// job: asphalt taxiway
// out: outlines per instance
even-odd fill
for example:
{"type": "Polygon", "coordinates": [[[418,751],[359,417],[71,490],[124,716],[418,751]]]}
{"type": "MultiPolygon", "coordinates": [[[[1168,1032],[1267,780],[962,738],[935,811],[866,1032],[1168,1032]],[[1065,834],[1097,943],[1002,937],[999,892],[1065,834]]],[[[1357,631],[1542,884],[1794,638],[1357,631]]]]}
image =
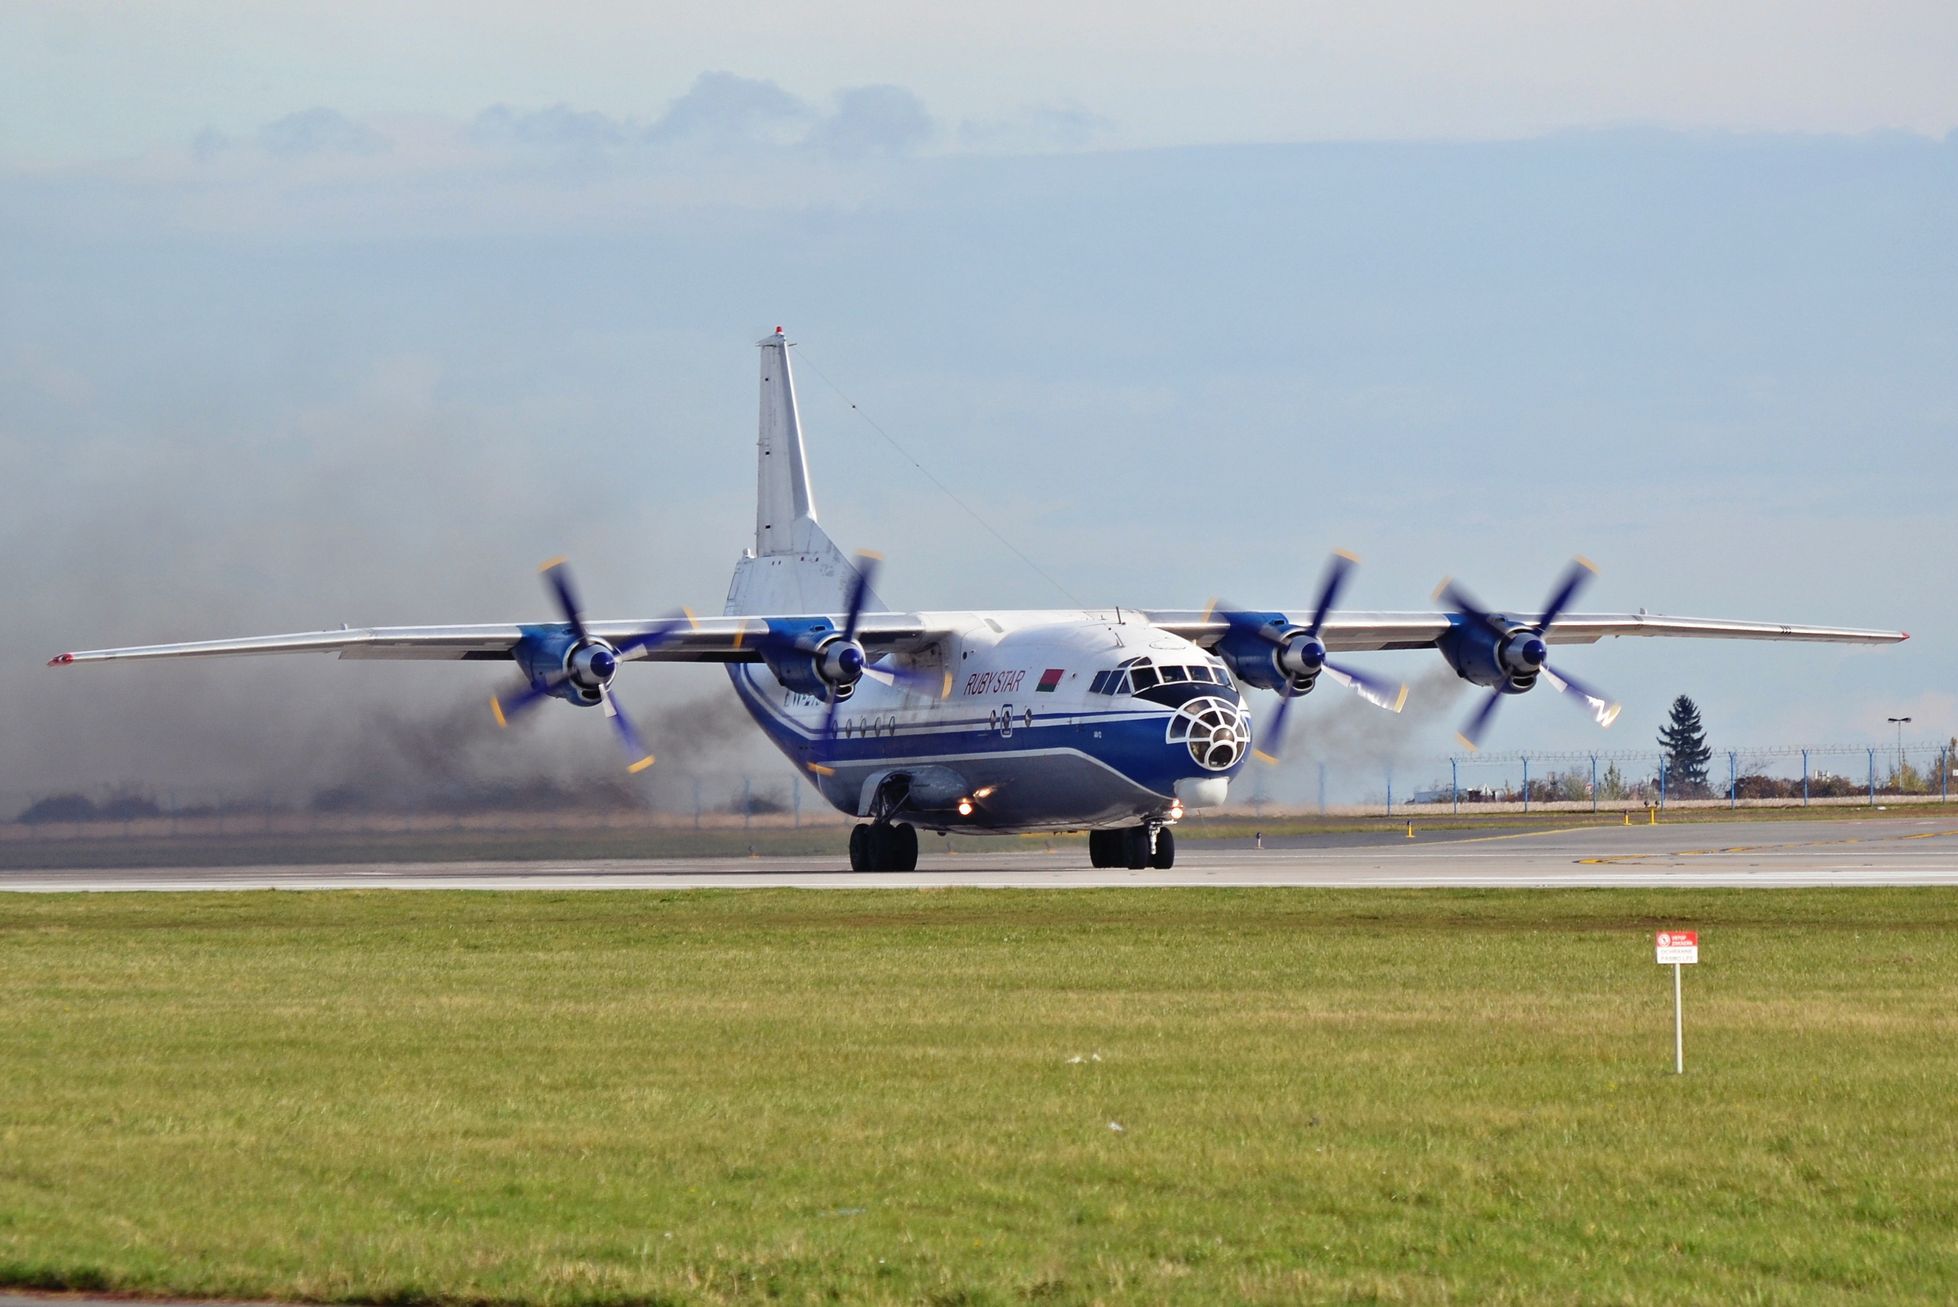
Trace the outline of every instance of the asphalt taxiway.
{"type": "Polygon", "coordinates": [[[1578,827],[1493,834],[1446,832],[1293,838],[1255,849],[1246,842],[1183,841],[1172,871],[1091,869],[1082,844],[1047,851],[1024,840],[1001,840],[1000,851],[951,853],[926,840],[916,872],[858,874],[822,858],[691,858],[597,861],[391,863],[162,868],[27,869],[0,873],[0,890],[48,892],[78,891],[319,890],[357,888],[531,890],[747,888],[1082,888],[1128,886],[1463,888],[1918,886],[1958,886],[1958,817],[1901,816],[1868,819],[1578,827]]]}

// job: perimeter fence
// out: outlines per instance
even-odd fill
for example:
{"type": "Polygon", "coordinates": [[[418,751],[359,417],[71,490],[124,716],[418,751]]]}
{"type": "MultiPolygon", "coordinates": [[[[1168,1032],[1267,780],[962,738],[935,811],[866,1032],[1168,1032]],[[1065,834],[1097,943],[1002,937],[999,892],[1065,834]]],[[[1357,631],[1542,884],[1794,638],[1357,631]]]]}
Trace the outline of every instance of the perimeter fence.
{"type": "MultiPolygon", "coordinates": [[[[1605,812],[1684,807],[1782,807],[1949,803],[1952,793],[1958,746],[1948,742],[1871,745],[1768,746],[1714,750],[1696,777],[1659,750],[1525,751],[1398,758],[1366,766],[1336,759],[1315,763],[1317,794],[1302,806],[1327,814],[1445,812],[1457,814],[1544,810],[1605,812]]],[[[1250,795],[1252,805],[1291,809],[1301,805],[1250,795]]]]}

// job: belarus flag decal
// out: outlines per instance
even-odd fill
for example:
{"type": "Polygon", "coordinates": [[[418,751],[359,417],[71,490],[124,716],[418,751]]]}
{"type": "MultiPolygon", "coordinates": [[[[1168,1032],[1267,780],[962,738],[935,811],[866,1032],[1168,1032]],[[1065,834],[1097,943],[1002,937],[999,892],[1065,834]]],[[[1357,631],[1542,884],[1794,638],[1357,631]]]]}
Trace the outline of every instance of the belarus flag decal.
{"type": "Polygon", "coordinates": [[[1051,693],[1056,690],[1064,674],[1064,669],[1058,668],[1049,668],[1044,671],[1036,687],[1036,692],[1045,693],[1051,693]]]}

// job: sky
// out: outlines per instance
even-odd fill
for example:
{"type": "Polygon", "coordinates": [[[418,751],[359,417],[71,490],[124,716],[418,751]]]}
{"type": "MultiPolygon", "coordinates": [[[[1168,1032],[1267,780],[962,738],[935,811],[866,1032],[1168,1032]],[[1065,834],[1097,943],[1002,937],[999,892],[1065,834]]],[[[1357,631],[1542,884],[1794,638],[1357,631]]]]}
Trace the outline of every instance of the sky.
{"type": "MultiPolygon", "coordinates": [[[[818,507],[838,541],[891,556],[880,590],[907,609],[1104,603],[1304,605],[1332,548],[1360,553],[1353,607],[1419,609],[1444,573],[1501,607],[1536,605],[1573,553],[1601,567],[1582,607],[1900,628],[1915,638],[1890,650],[1626,640],[1569,653],[1568,665],[1627,704],[1609,734],[1543,691],[1505,706],[1492,749],[1646,749],[1674,693],[1699,699],[1716,747],[1881,742],[1901,712],[1927,741],[1958,730],[1948,563],[1958,549],[1958,12],[1946,6],[1447,5],[1238,7],[1224,20],[1163,6],[986,7],[980,14],[866,4],[826,15],[621,6],[109,5],[10,5],[0,31],[0,544],[14,564],[0,578],[0,808],[60,787],[296,793],[386,766],[573,775],[611,763],[602,723],[565,708],[515,739],[467,725],[494,671],[294,659],[46,671],[60,649],[335,626],[541,618],[537,560],[569,553],[596,614],[716,609],[752,523],[755,340],[780,321],[797,343],[818,507]],[[914,462],[959,491],[985,525],[948,500],[914,462]]],[[[1296,765],[1261,784],[1298,794],[1313,763],[1432,771],[1470,704],[1436,656],[1369,659],[1415,684],[1415,707],[1397,721],[1324,689],[1300,707],[1296,765]]],[[[633,667],[620,690],[653,721],[715,743],[653,786],[781,771],[728,723],[729,695],[709,672],[633,667]]]]}

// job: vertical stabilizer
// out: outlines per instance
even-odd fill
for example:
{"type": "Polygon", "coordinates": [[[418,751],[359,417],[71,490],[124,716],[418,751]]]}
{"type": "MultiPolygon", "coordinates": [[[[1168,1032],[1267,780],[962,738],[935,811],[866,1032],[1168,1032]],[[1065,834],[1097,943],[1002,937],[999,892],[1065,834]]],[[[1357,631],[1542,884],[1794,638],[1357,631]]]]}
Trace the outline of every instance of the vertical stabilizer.
{"type": "MultiPolygon", "coordinates": [[[[725,609],[728,614],[839,614],[846,609],[857,580],[856,569],[818,525],[811,495],[806,454],[793,383],[788,341],[780,328],[760,341],[760,394],[755,551],[738,562],[725,609]]],[[[883,601],[873,594],[865,597],[868,611],[884,611],[883,601]]]]}
{"type": "Polygon", "coordinates": [[[758,452],[758,492],[755,553],[760,557],[801,552],[804,542],[797,525],[804,521],[814,525],[816,516],[810,493],[807,462],[786,339],[780,328],[760,342],[760,398],[758,452]]]}

